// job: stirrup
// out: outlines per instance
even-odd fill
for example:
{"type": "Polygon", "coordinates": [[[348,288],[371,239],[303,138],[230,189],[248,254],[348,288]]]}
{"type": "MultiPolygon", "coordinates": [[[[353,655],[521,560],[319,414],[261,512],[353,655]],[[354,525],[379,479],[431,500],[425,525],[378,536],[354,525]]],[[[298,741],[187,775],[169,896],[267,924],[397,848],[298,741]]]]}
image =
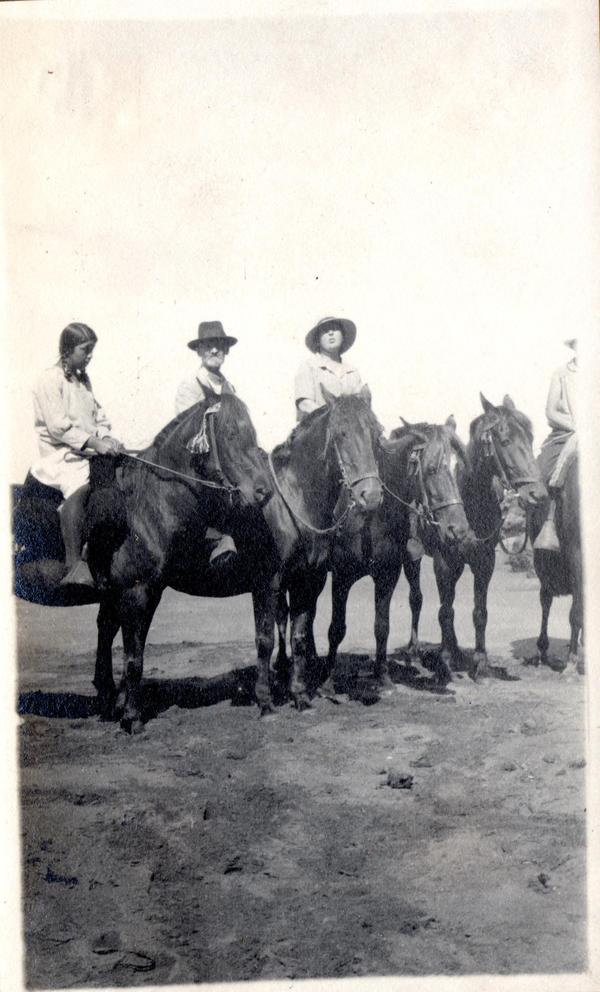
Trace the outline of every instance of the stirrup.
{"type": "Polygon", "coordinates": [[[209,562],[211,566],[220,566],[226,564],[237,556],[237,550],[233,538],[228,535],[222,535],[219,540],[216,546],[212,551],[209,557],[209,562]]]}
{"type": "Polygon", "coordinates": [[[560,545],[553,520],[547,520],[540,531],[533,545],[534,550],[542,550],[556,553],[560,551],[560,545]]]}
{"type": "Polygon", "coordinates": [[[88,565],[85,561],[80,560],[70,569],[61,581],[59,585],[62,587],[69,586],[87,587],[92,589],[96,588],[93,578],[88,565]]]}

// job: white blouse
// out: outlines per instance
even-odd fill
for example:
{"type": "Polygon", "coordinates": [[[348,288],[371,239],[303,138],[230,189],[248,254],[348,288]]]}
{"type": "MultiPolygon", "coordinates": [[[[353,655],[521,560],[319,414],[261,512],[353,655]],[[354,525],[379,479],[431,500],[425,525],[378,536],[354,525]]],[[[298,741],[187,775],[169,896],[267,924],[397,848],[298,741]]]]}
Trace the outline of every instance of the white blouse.
{"type": "Polygon", "coordinates": [[[110,436],[110,424],[106,415],[91,391],[75,376],[69,381],[60,366],[56,365],[42,372],[33,389],[34,424],[38,439],[39,456],[31,468],[31,473],[38,481],[61,490],[65,498],[89,480],[89,457],[92,453],[91,449],[85,452],[87,441],[91,436],[104,437],[110,436]]]}

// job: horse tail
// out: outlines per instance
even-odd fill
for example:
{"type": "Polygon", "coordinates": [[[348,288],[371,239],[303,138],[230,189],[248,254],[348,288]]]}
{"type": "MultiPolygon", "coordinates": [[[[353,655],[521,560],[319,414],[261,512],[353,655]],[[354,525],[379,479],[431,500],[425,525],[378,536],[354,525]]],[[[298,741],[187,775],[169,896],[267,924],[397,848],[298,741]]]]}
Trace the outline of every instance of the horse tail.
{"type": "Polygon", "coordinates": [[[108,583],[112,557],[125,540],[128,531],[127,510],[125,498],[117,482],[116,471],[118,459],[113,456],[97,455],[90,461],[90,490],[87,501],[84,537],[88,545],[88,563],[99,588],[105,588],[108,583]]]}

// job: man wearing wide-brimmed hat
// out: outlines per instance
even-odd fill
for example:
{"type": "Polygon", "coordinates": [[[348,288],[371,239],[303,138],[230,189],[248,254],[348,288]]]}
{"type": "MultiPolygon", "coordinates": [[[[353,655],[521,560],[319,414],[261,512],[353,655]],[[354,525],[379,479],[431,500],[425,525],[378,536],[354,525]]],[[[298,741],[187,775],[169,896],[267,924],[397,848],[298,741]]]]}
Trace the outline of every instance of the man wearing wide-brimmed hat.
{"type": "MultiPolygon", "coordinates": [[[[207,389],[218,395],[225,391],[235,392],[233,387],[220,371],[230,348],[237,343],[237,338],[227,335],[220,321],[206,321],[199,324],[197,337],[187,344],[190,349],[197,352],[201,360],[201,364],[193,374],[187,376],[180,384],[176,393],[175,404],[176,412],[180,413],[193,405],[207,399],[207,389]]],[[[230,535],[209,527],[206,532],[206,538],[211,547],[210,562],[212,568],[221,572],[237,555],[235,543],[230,535]]]]}
{"type": "Polygon", "coordinates": [[[176,412],[179,413],[206,398],[206,388],[219,395],[224,388],[233,391],[233,387],[222,374],[221,368],[231,347],[237,343],[237,338],[227,335],[220,321],[206,321],[199,324],[197,337],[187,344],[190,349],[197,352],[201,360],[201,364],[194,373],[187,376],[180,384],[177,391],[175,401],[176,412]]]}
{"type": "Polygon", "coordinates": [[[560,548],[555,523],[556,499],[563,485],[567,470],[577,452],[576,414],[577,360],[577,339],[573,338],[564,342],[574,353],[570,361],[555,371],[552,377],[546,405],[546,416],[549,424],[552,429],[542,446],[539,458],[539,464],[543,479],[549,490],[551,499],[547,518],[534,544],[535,549],[558,552],[560,548]]]}
{"type": "Polygon", "coordinates": [[[328,317],[319,321],[307,334],[305,340],[306,346],[312,354],[300,367],[295,378],[295,396],[297,419],[301,420],[304,415],[324,405],[325,401],[322,390],[323,385],[334,396],[347,395],[360,392],[363,386],[362,378],[355,366],[342,359],[342,355],[353,345],[356,338],[356,326],[351,320],[335,317],[328,317]]]}

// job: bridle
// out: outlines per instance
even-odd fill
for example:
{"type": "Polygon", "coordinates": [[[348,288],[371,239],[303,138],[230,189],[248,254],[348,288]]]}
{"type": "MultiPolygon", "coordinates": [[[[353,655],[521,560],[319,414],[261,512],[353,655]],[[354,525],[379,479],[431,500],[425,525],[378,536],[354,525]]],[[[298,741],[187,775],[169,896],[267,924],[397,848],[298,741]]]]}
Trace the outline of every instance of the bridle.
{"type": "MultiPolygon", "coordinates": [[[[518,489],[525,485],[531,484],[535,484],[540,480],[524,477],[522,478],[518,477],[510,481],[508,477],[499,455],[494,434],[494,428],[498,426],[499,421],[497,420],[492,423],[487,425],[481,435],[481,442],[483,450],[484,458],[492,460],[496,470],[494,474],[497,476],[503,488],[505,493],[517,492],[518,489]]],[[[508,447],[511,438],[507,438],[499,442],[502,447],[508,447]]]]}
{"type": "Polygon", "coordinates": [[[336,518],[331,526],[324,528],[318,528],[308,521],[291,505],[289,497],[285,494],[277,477],[271,453],[268,454],[268,464],[277,490],[294,522],[297,522],[314,534],[325,536],[336,531],[356,505],[353,493],[354,488],[359,482],[369,479],[376,479],[382,484],[378,472],[365,474],[351,479],[342,457],[337,441],[333,439],[332,444],[340,473],[340,487],[348,493],[348,503],[342,514],[336,518]]]}
{"type": "MultiPolygon", "coordinates": [[[[495,470],[492,474],[497,477],[503,490],[502,497],[495,493],[501,515],[500,523],[484,538],[475,538],[475,543],[485,543],[492,539],[499,539],[508,511],[508,503],[503,510],[502,505],[507,495],[518,495],[518,489],[522,486],[530,484],[536,484],[538,480],[525,477],[523,478],[518,477],[511,481],[509,480],[498,451],[494,434],[494,428],[498,426],[500,420],[496,420],[488,424],[482,432],[480,439],[485,460],[491,460],[495,470]]],[[[510,437],[499,441],[501,447],[507,447],[510,443],[510,437]]]]}
{"type": "MultiPolygon", "coordinates": [[[[441,526],[439,521],[435,519],[435,514],[439,511],[453,505],[463,505],[463,501],[459,498],[454,498],[444,502],[432,503],[427,492],[423,476],[422,461],[422,455],[427,443],[423,442],[414,446],[409,457],[408,466],[408,477],[417,479],[418,495],[412,503],[404,500],[382,483],[383,489],[394,499],[419,517],[422,522],[428,526],[437,527],[441,526]]],[[[443,461],[443,450],[434,471],[438,473],[443,461]]]]}

